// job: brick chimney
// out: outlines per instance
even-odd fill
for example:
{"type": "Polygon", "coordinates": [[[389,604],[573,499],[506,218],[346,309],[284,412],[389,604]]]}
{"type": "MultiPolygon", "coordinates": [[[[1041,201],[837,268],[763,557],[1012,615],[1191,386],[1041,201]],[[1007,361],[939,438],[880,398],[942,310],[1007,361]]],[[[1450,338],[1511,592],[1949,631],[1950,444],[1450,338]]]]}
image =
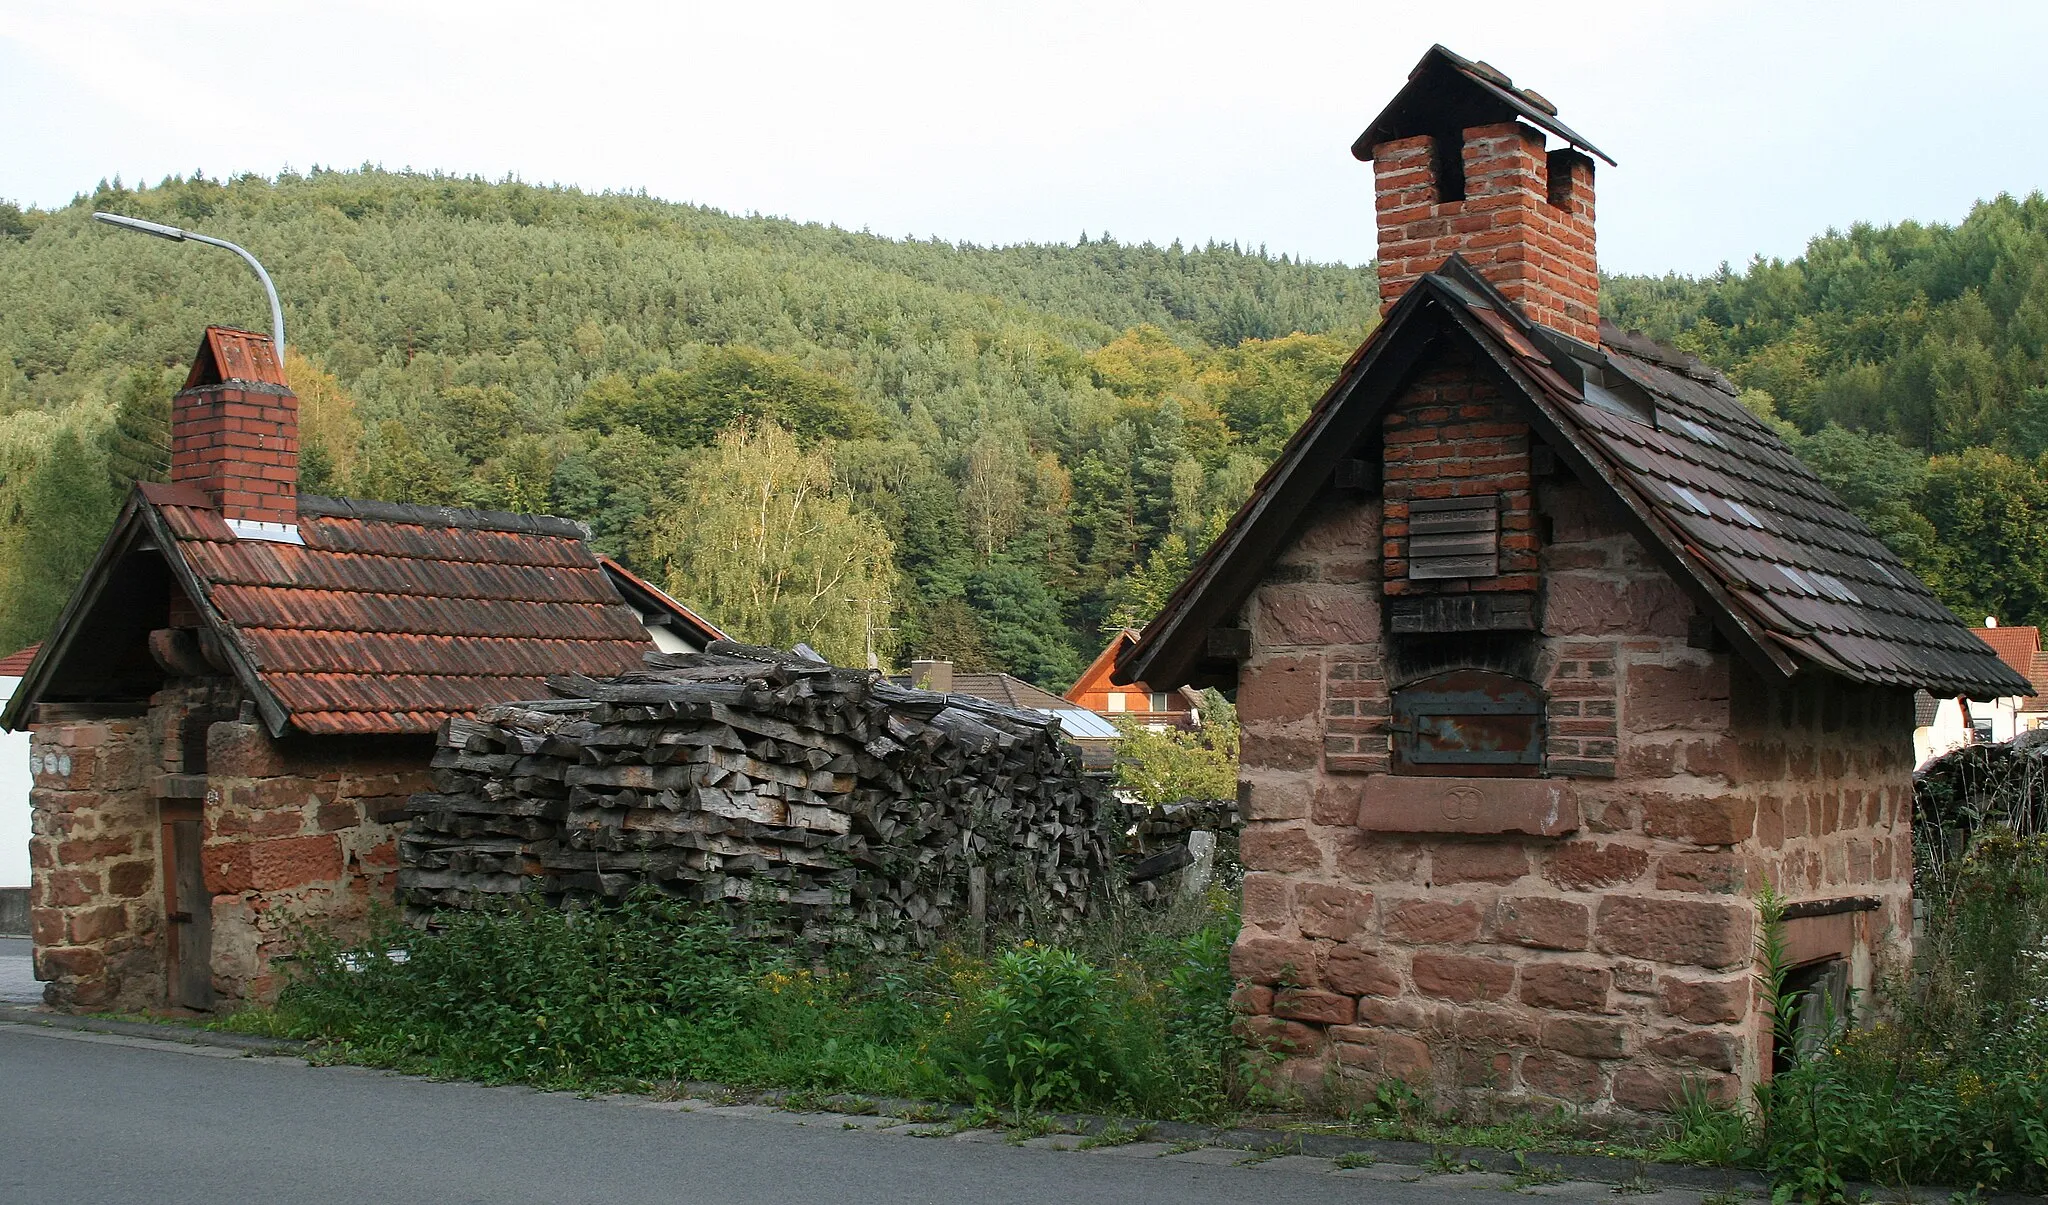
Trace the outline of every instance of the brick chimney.
{"type": "Polygon", "coordinates": [[[261,334],[208,326],[183,389],[172,397],[170,481],[194,485],[205,492],[239,536],[297,541],[297,399],[287,385],[270,339],[261,334]]]}
{"type": "Polygon", "coordinates": [[[1423,274],[1434,271],[1453,253],[1462,256],[1532,321],[1589,344],[1598,344],[1598,281],[1594,227],[1594,155],[1607,156],[1557,120],[1555,107],[1486,64],[1470,62],[1437,45],[1424,57],[1403,89],[1352,147],[1354,155],[1375,165],[1379,279],[1384,313],[1423,274]],[[1552,150],[1547,144],[1546,130],[1566,143],[1552,150]]]}

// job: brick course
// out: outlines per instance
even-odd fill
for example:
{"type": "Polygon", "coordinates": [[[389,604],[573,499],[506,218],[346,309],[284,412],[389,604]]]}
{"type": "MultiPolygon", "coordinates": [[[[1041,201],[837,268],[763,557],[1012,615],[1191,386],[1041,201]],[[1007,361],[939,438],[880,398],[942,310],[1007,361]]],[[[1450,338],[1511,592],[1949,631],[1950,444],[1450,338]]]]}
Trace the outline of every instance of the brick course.
{"type": "Polygon", "coordinates": [[[1513,121],[1463,130],[1458,157],[1447,160],[1461,165],[1463,200],[1442,200],[1447,190],[1438,178],[1436,138],[1424,135],[1384,142],[1373,147],[1379,240],[1377,266],[1384,309],[1404,294],[1417,278],[1440,267],[1452,252],[1460,254],[1533,321],[1589,343],[1598,343],[1598,282],[1594,234],[1593,161],[1571,149],[1546,151],[1542,133],[1513,121]]]}
{"type": "Polygon", "coordinates": [[[213,499],[222,516],[229,519],[295,525],[298,519],[296,484],[298,453],[296,396],[280,387],[240,387],[231,381],[184,389],[172,397],[171,440],[171,481],[195,485],[213,499]]]}

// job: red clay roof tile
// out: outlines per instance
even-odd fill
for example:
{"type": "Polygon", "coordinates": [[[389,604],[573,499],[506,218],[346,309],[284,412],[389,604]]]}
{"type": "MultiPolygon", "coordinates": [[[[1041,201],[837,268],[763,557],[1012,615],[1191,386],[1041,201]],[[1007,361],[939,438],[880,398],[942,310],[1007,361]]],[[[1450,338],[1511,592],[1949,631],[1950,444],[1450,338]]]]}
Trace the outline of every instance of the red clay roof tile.
{"type": "Polygon", "coordinates": [[[158,488],[145,491],[230,639],[298,728],[311,734],[429,732],[447,718],[496,702],[545,693],[545,677],[557,673],[614,674],[636,667],[652,643],[575,526],[562,521],[436,508],[301,498],[300,545],[238,538],[193,492],[158,488]]]}

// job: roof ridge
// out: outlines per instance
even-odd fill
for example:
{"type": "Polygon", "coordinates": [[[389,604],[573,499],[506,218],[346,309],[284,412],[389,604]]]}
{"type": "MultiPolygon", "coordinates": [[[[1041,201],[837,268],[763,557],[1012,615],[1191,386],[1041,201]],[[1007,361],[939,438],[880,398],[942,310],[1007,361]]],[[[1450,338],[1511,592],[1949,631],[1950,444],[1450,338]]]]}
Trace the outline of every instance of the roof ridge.
{"type": "Polygon", "coordinates": [[[449,506],[390,502],[303,494],[297,496],[300,514],[321,517],[537,535],[563,536],[586,541],[592,536],[589,527],[582,522],[556,516],[525,514],[449,506]]]}
{"type": "Polygon", "coordinates": [[[1636,329],[1624,329],[1603,316],[1600,322],[1600,335],[1603,348],[1682,373],[1691,378],[1708,384],[1732,397],[1739,396],[1739,391],[1722,372],[1693,354],[1656,339],[1636,329]]]}

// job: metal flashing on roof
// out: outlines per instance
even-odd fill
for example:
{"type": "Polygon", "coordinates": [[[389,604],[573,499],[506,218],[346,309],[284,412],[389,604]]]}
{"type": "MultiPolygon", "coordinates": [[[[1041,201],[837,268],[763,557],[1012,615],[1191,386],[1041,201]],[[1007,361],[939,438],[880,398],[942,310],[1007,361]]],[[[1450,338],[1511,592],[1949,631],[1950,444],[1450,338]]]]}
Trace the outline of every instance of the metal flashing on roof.
{"type": "Polygon", "coordinates": [[[262,521],[224,518],[227,528],[239,539],[266,541],[296,545],[304,545],[297,525],[262,521]]]}

